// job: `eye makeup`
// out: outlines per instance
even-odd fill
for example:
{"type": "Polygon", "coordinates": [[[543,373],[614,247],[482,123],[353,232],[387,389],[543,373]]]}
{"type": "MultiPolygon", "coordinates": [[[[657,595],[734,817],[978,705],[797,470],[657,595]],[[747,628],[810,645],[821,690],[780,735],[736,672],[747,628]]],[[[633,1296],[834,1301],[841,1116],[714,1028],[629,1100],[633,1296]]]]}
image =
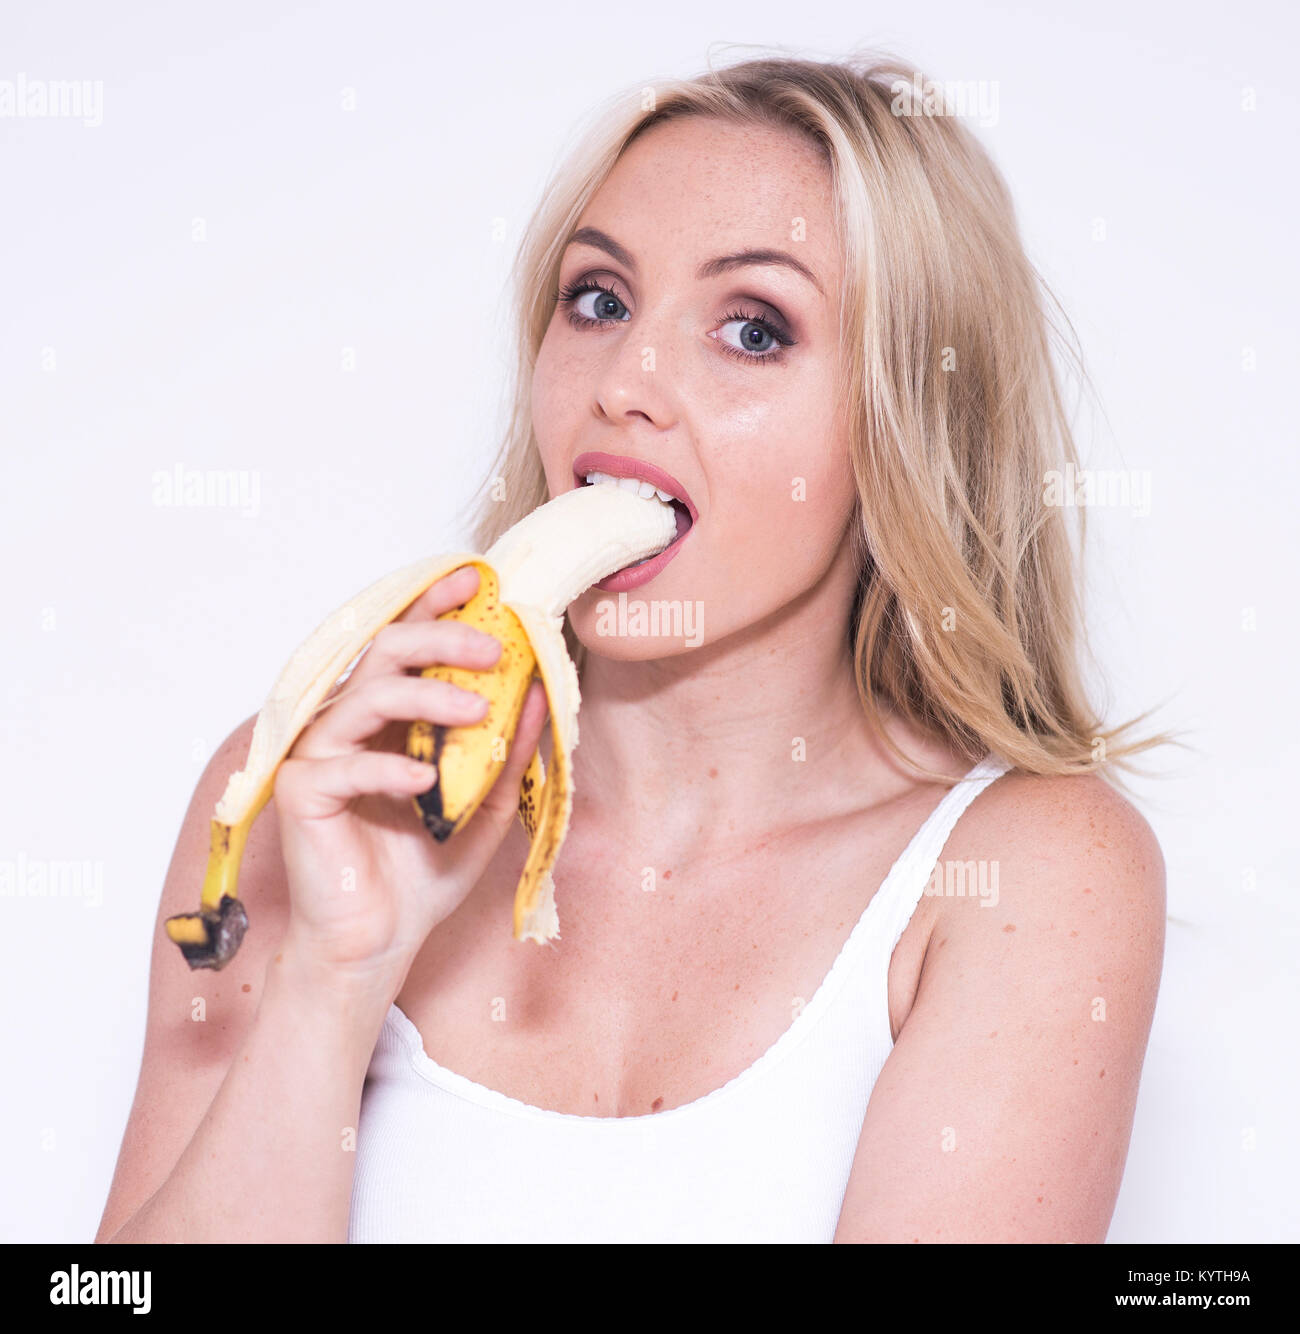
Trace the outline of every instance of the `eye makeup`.
{"type": "MultiPolygon", "coordinates": [[[[766,348],[747,351],[719,337],[716,332],[710,334],[724,353],[737,360],[750,363],[764,363],[782,360],[787,349],[796,343],[786,324],[767,302],[753,302],[763,311],[746,309],[744,304],[749,298],[741,298],[718,320],[721,327],[737,323],[750,332],[749,337],[752,345],[752,331],[757,331],[771,341],[766,348]]],[[[556,303],[565,310],[568,321],[576,329],[591,329],[604,325],[626,322],[621,315],[613,314],[602,317],[583,313],[579,308],[580,298],[589,293],[596,293],[606,299],[596,305],[612,302],[626,310],[626,304],[612,288],[599,282],[590,274],[561,287],[555,294],[556,303]]]]}

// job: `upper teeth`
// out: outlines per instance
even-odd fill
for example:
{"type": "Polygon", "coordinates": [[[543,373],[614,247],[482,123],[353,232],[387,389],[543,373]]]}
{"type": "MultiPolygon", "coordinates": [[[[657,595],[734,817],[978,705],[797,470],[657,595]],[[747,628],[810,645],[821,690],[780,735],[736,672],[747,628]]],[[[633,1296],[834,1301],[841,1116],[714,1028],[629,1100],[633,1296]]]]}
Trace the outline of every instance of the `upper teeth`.
{"type": "Polygon", "coordinates": [[[661,488],[656,488],[649,482],[629,477],[617,477],[597,471],[591,471],[584,476],[588,484],[607,482],[647,499],[656,495],[661,501],[670,502],[677,498],[661,488]]]}

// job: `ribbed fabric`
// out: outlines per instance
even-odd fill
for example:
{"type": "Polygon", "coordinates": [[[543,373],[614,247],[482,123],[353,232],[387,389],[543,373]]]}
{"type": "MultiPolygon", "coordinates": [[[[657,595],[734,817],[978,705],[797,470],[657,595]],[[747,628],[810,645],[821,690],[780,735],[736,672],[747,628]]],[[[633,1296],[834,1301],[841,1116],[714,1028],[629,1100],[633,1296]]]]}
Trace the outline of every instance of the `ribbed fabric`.
{"type": "Polygon", "coordinates": [[[351,1242],[829,1242],[833,1239],[871,1090],[893,1046],[888,1013],[888,970],[892,953],[922,895],[952,827],[973,798],[1010,767],[990,754],[950,789],[904,850],[857,922],[820,987],[789,1028],[754,1064],[716,1090],[686,1105],[658,1113],[619,1118],[581,1116],[537,1108],[444,1069],[425,1054],[418,1030],[396,1005],[390,1006],[363,1088],[349,1229],[351,1242]]]}

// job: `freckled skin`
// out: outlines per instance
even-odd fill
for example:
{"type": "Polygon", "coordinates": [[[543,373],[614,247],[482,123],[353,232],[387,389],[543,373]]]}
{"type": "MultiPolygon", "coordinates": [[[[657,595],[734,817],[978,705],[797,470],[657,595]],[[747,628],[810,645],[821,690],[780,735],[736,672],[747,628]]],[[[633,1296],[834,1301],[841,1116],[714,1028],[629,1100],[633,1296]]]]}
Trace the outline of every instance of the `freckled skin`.
{"type": "MultiPolygon", "coordinates": [[[[569,245],[561,257],[558,288],[592,281],[616,294],[618,308],[596,293],[556,307],[536,359],[530,400],[538,448],[552,495],[573,487],[572,460],[590,448],[651,460],[671,473],[689,493],[701,519],[673,559],[639,596],[702,602],[705,645],[750,628],[795,601],[834,571],[822,623],[833,625],[829,608],[847,609],[857,577],[843,536],[857,506],[847,427],[837,410],[836,380],[843,354],[837,301],[844,263],[834,217],[831,174],[814,147],[792,132],[689,118],[655,127],[630,146],[575,222],[607,233],[633,256],[636,271],[586,243],[569,245]],[[756,247],[794,251],[817,277],[816,285],[788,268],[760,265],[699,280],[696,268],[706,259],[756,247]],[[755,316],[795,341],[784,347],[771,337],[756,351],[744,340],[755,316]],[[591,318],[604,301],[597,327],[575,327],[570,316],[591,318]],[[803,239],[791,241],[791,218],[805,219],[803,239]],[[792,478],[804,478],[804,499],[792,503],[792,478]],[[654,349],[654,371],[645,369],[645,349],[654,349]]],[[[598,658],[641,662],[695,652],[677,636],[600,636],[596,608],[604,593],[593,589],[570,606],[569,619],[579,640],[598,658]]],[[[697,771],[716,778],[721,768],[703,763],[697,771]]]]}

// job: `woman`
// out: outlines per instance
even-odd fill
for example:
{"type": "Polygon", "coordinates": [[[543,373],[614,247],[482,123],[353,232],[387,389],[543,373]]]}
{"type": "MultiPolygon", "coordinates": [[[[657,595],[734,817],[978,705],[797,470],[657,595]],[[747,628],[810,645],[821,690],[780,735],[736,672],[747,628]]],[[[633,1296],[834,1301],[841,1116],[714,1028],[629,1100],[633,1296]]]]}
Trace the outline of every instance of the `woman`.
{"type": "MultiPolygon", "coordinates": [[[[583,677],[572,828],[555,872],[563,936],[550,950],[511,939],[509,910],[526,847],[512,801],[546,713],[536,684],[491,799],[457,839],[436,846],[414,818],[401,743],[411,718],[456,724],[481,716],[476,695],[417,677],[430,662],[490,666],[498,646],[467,627],[435,621],[477,586],[472,568],[443,579],[381,635],[295,746],[249,844],[241,886],[255,928],[226,972],[190,976],[159,929],[142,1075],[99,1240],[540,1240],[1103,1241],[1119,1187],[1161,964],[1165,896],[1162,857],[1147,823],[1105,779],[1114,763],[1155,742],[1125,743],[1090,712],[1076,672],[1077,570],[1063,511],[1043,502],[1046,474],[1075,456],[1054,376],[1039,279],[1024,255],[1003,181],[966,127],[903,96],[914,71],[886,58],[829,63],[756,60],[614,102],[550,189],[519,254],[520,354],[515,415],[476,534],[479,550],[531,508],[597,473],[649,477],[691,508],[692,526],[661,558],[618,574],[571,605],[566,633],[583,677]],[[619,594],[688,608],[695,635],[610,633],[619,594]],[[193,1023],[195,990],[211,1009],[193,1023]]],[[[203,865],[209,810],[248,747],[252,718],[224,743],[197,788],[162,895],[159,918],[187,909],[203,865]]]]}

